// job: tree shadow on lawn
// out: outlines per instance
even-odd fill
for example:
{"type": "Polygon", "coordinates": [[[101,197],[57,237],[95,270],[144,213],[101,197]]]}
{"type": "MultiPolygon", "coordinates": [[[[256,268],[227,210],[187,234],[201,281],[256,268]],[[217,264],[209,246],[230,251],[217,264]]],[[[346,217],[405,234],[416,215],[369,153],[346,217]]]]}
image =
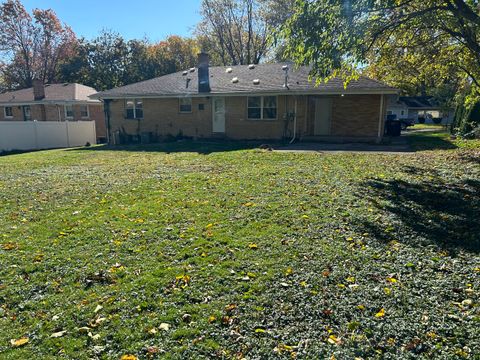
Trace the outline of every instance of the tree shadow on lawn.
{"type": "Polygon", "coordinates": [[[245,150],[259,148],[269,149],[272,143],[259,141],[205,141],[183,140],[182,141],[158,143],[146,144],[114,145],[103,145],[71,149],[66,151],[79,151],[77,150],[94,151],[121,151],[144,152],[161,152],[165,153],[190,152],[207,155],[212,153],[245,150]]]}
{"type": "MultiPolygon", "coordinates": [[[[413,245],[432,244],[449,251],[463,250],[477,254],[480,253],[480,181],[472,179],[456,182],[442,182],[438,176],[432,180],[413,183],[402,180],[389,180],[373,179],[363,184],[371,201],[377,203],[387,200],[387,206],[378,206],[383,210],[387,211],[395,224],[395,240],[413,245]]],[[[377,239],[387,242],[392,240],[393,233],[386,231],[385,224],[362,219],[357,225],[377,239]]],[[[411,167],[406,169],[407,173],[418,173],[424,171],[416,168],[411,167]]],[[[426,171],[427,175],[432,175],[432,171],[426,171]]]]}

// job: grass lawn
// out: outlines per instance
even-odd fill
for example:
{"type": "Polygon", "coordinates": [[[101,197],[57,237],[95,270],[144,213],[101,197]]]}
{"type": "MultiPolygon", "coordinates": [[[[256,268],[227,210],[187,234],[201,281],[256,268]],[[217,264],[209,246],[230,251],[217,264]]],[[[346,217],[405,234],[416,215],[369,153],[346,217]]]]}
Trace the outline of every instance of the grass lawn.
{"type": "Polygon", "coordinates": [[[55,150],[0,157],[0,359],[81,359],[160,358],[222,358],[226,359],[293,358],[337,359],[370,358],[475,358],[480,352],[480,152],[473,144],[450,150],[423,151],[412,154],[308,154],[282,153],[192,143],[179,143],[162,146],[55,150]]]}

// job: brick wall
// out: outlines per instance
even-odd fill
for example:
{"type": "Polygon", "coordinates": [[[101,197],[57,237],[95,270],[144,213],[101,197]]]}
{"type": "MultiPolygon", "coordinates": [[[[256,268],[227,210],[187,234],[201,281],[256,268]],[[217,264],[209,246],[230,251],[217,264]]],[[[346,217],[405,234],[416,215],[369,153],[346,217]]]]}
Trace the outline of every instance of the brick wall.
{"type": "MultiPolygon", "coordinates": [[[[125,119],[125,100],[112,100],[111,107],[111,127],[112,133],[121,131],[128,135],[136,136],[146,131],[160,137],[168,135],[177,136],[180,132],[185,136],[200,138],[207,138],[212,137],[212,100],[210,96],[200,98],[192,98],[192,113],[179,113],[179,102],[178,98],[158,99],[143,99],[143,107],[144,117],[140,120],[125,119]],[[204,110],[199,110],[199,104],[204,104],[204,110]]],[[[247,120],[247,97],[242,96],[225,97],[226,116],[225,125],[225,137],[233,139],[280,139],[284,137],[291,138],[293,134],[293,121],[286,122],[286,114],[295,111],[295,99],[297,102],[297,138],[314,135],[315,105],[313,96],[277,96],[277,120],[247,120]]],[[[331,136],[340,137],[355,137],[376,138],[378,134],[378,128],[380,105],[380,95],[337,95],[332,97],[332,103],[331,136]]]]}
{"type": "MultiPolygon", "coordinates": [[[[336,137],[346,137],[377,138],[380,110],[380,103],[381,95],[347,95],[343,96],[337,95],[333,96],[329,96],[332,100],[332,115],[331,120],[330,135],[336,137]]],[[[319,98],[319,96],[310,96],[308,103],[308,119],[306,125],[305,136],[314,136],[315,112],[315,98],[319,98]]],[[[381,134],[383,134],[383,122],[381,123],[382,129],[381,134]]],[[[384,115],[385,113],[385,105],[384,107],[384,115]]],[[[384,105],[386,100],[384,98],[384,105]]]]}
{"type": "Polygon", "coordinates": [[[380,111],[380,99],[381,95],[346,95],[343,97],[334,97],[333,103],[331,135],[336,136],[347,136],[370,137],[377,137],[380,111]]]}
{"type": "MultiPolygon", "coordinates": [[[[192,113],[179,113],[179,102],[178,98],[158,99],[143,99],[143,107],[144,117],[140,120],[125,119],[125,100],[112,100],[110,107],[111,111],[111,117],[110,121],[112,134],[118,131],[122,131],[126,134],[135,136],[144,132],[150,132],[159,137],[170,135],[177,136],[180,132],[185,136],[189,136],[197,138],[207,138],[212,137],[212,100],[210,96],[200,98],[192,98],[192,113]],[[199,110],[199,104],[204,104],[204,110],[199,110]]],[[[287,137],[292,137],[293,121],[289,122],[287,127],[285,121],[287,112],[293,112],[295,108],[295,98],[291,96],[277,96],[277,120],[248,120],[247,111],[247,96],[235,96],[233,97],[225,97],[225,137],[233,139],[281,139],[286,133],[287,137]]],[[[303,128],[305,121],[305,97],[297,97],[297,129],[303,128]]]]}

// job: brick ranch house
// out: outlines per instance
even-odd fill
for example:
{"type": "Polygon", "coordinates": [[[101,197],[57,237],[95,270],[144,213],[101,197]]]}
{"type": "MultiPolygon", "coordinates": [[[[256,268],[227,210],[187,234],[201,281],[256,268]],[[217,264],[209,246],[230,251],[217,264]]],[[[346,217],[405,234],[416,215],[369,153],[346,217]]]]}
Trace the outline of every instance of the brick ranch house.
{"type": "Polygon", "coordinates": [[[398,91],[380,82],[363,77],[356,81],[352,81],[346,90],[339,78],[317,86],[309,78],[309,67],[296,68],[286,64],[266,64],[241,66],[209,67],[208,54],[200,53],[198,67],[98,93],[91,97],[104,100],[107,126],[111,143],[117,143],[160,141],[166,137],[180,135],[197,139],[221,137],[242,140],[277,140],[281,139],[342,141],[380,141],[383,135],[387,96],[396,96],[398,91]]]}
{"type": "Polygon", "coordinates": [[[104,111],[102,101],[89,98],[89,96],[98,92],[94,89],[80,84],[73,83],[55,84],[44,84],[40,81],[35,80],[32,88],[23,89],[0,94],[0,121],[79,121],[94,120],[95,122],[97,141],[102,142],[106,140],[106,131],[104,111]]]}

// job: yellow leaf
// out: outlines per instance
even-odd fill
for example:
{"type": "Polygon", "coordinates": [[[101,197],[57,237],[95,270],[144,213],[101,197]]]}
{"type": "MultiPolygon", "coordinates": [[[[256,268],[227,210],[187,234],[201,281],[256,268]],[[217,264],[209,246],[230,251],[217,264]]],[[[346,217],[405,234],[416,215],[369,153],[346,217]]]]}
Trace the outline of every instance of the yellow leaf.
{"type": "Polygon", "coordinates": [[[137,357],[133,355],[129,354],[125,355],[124,354],[121,358],[121,360],[137,360],[137,357]]]}
{"type": "Polygon", "coordinates": [[[332,334],[333,335],[330,335],[327,341],[329,341],[327,342],[333,345],[337,345],[341,343],[340,339],[336,337],[336,336],[332,334]]]}
{"type": "Polygon", "coordinates": [[[256,243],[251,243],[247,246],[251,249],[257,249],[258,247],[256,243]]]}
{"type": "Polygon", "coordinates": [[[212,316],[209,316],[208,321],[210,323],[212,323],[216,321],[216,317],[214,315],[210,315],[212,316]]]}
{"type": "Polygon", "coordinates": [[[204,228],[209,229],[214,226],[213,225],[212,223],[208,223],[210,224],[206,225],[207,226],[204,228]]]}
{"type": "Polygon", "coordinates": [[[385,310],[383,307],[380,311],[375,314],[375,317],[380,318],[384,317],[385,315],[385,310]]]}
{"type": "Polygon", "coordinates": [[[28,343],[29,342],[29,338],[27,337],[23,337],[19,339],[16,339],[18,340],[13,339],[10,341],[12,346],[15,347],[20,347],[28,343]]]}
{"type": "Polygon", "coordinates": [[[384,291],[386,295],[390,295],[392,290],[389,288],[384,288],[384,291]]]}
{"type": "Polygon", "coordinates": [[[10,250],[16,249],[17,248],[17,244],[12,242],[7,242],[9,243],[4,243],[2,246],[3,250],[9,251],[10,250]]]}
{"type": "Polygon", "coordinates": [[[285,274],[286,275],[288,276],[293,274],[293,269],[289,267],[286,271],[285,274]]]}
{"type": "Polygon", "coordinates": [[[346,280],[347,282],[354,283],[355,281],[355,277],[351,276],[349,277],[347,277],[346,280]]]}
{"type": "Polygon", "coordinates": [[[365,306],[361,304],[357,306],[358,309],[363,311],[364,309],[365,311],[365,306]]]}
{"type": "Polygon", "coordinates": [[[397,281],[398,280],[392,277],[387,277],[387,278],[386,280],[391,283],[396,283],[397,281]]]}
{"type": "Polygon", "coordinates": [[[250,207],[256,205],[252,202],[246,202],[248,203],[244,203],[243,206],[248,207],[250,207]]]}
{"type": "Polygon", "coordinates": [[[267,331],[265,330],[260,328],[256,328],[258,329],[255,329],[255,333],[264,333],[267,331]]]}

